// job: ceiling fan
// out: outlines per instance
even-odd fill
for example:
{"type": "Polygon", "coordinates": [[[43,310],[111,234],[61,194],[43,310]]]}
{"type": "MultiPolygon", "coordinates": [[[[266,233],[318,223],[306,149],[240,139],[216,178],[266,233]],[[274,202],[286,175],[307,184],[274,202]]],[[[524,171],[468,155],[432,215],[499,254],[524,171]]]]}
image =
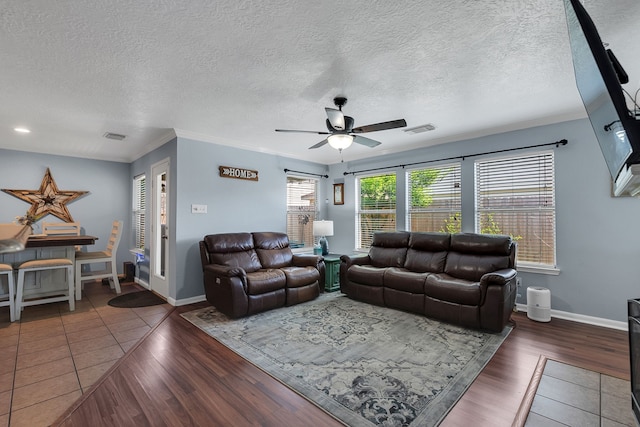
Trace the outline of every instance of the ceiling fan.
{"type": "Polygon", "coordinates": [[[395,120],[362,126],[354,128],[354,119],[343,114],[342,108],[347,102],[347,98],[343,97],[335,97],[334,102],[338,109],[332,108],[325,108],[327,116],[326,123],[328,131],[316,131],[296,130],[276,129],[275,132],[287,132],[310,133],[322,135],[328,135],[327,138],[312,146],[308,149],[315,149],[323,146],[328,143],[332,147],[341,151],[355,142],[372,148],[382,144],[375,140],[358,135],[358,134],[385,130],[404,127],[407,125],[404,119],[395,120]]]}

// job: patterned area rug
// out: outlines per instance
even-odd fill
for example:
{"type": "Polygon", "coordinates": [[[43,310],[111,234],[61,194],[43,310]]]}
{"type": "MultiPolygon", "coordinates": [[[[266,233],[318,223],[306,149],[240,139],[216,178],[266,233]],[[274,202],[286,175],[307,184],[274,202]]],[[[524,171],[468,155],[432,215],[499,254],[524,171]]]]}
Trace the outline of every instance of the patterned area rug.
{"type": "Polygon", "coordinates": [[[309,399],[350,426],[435,426],[442,420],[487,363],[512,329],[508,328],[500,334],[485,333],[438,322],[421,316],[350,300],[340,293],[322,295],[313,301],[291,307],[281,308],[232,321],[214,308],[209,307],[182,314],[183,317],[240,355],[309,399]]]}

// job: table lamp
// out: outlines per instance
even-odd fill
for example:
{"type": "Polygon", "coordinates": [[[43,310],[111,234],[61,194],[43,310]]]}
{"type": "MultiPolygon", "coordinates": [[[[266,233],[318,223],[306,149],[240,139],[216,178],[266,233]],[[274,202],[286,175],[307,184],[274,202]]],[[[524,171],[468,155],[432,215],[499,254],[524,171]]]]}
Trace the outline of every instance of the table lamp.
{"type": "Polygon", "coordinates": [[[333,236],[333,221],[321,220],[319,221],[313,221],[313,232],[314,236],[321,236],[318,243],[319,243],[322,249],[322,255],[324,256],[329,254],[328,243],[325,236],[333,236]]]}

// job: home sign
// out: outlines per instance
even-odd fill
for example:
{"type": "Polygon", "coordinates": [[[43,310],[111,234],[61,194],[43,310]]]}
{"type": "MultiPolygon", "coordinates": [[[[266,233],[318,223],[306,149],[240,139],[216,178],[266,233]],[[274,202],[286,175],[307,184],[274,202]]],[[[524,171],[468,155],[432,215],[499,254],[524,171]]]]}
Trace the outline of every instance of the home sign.
{"type": "Polygon", "coordinates": [[[258,181],[258,171],[226,166],[219,166],[219,172],[221,177],[237,179],[249,180],[254,181],[258,181]]]}

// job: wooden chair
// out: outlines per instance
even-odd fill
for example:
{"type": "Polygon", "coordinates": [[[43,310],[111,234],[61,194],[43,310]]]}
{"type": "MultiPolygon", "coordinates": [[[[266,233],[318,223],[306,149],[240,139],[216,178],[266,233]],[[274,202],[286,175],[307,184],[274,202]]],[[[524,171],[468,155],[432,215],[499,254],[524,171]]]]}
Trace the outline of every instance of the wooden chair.
{"type": "Polygon", "coordinates": [[[117,294],[121,293],[120,285],[117,273],[116,259],[117,249],[121,238],[122,228],[122,221],[114,221],[106,250],[97,252],[81,252],[77,251],[75,255],[75,281],[76,299],[81,300],[82,281],[92,279],[96,279],[109,278],[111,282],[111,289],[115,288],[117,294]],[[99,264],[105,264],[105,269],[98,271],[88,271],[82,272],[82,265],[99,264]]]}
{"type": "Polygon", "coordinates": [[[6,294],[4,293],[0,294],[1,301],[0,302],[0,307],[4,306],[8,306],[10,311],[10,321],[13,322],[15,321],[15,286],[13,274],[13,269],[11,265],[7,264],[0,264],[0,278],[6,275],[7,279],[7,287],[8,289],[6,294]],[[6,297],[6,301],[4,300],[6,297]]]}
{"type": "MultiPolygon", "coordinates": [[[[81,235],[81,226],[79,222],[43,222],[41,226],[43,234],[48,235],[81,235]]],[[[80,246],[76,246],[74,250],[79,251],[83,248],[80,246]]]]}
{"type": "Polygon", "coordinates": [[[76,222],[70,222],[66,223],[58,222],[54,223],[48,222],[43,222],[41,226],[42,228],[42,233],[46,235],[80,235],[81,228],[80,223],[76,222]]]}
{"type": "Polygon", "coordinates": [[[75,310],[73,267],[73,261],[67,258],[52,258],[50,259],[39,259],[23,262],[18,269],[18,279],[15,306],[15,316],[16,320],[20,319],[23,307],[48,303],[64,301],[68,301],[70,312],[75,310]],[[64,269],[66,276],[67,290],[62,290],[35,296],[27,300],[24,299],[24,289],[26,274],[57,269],[64,269]]]}

